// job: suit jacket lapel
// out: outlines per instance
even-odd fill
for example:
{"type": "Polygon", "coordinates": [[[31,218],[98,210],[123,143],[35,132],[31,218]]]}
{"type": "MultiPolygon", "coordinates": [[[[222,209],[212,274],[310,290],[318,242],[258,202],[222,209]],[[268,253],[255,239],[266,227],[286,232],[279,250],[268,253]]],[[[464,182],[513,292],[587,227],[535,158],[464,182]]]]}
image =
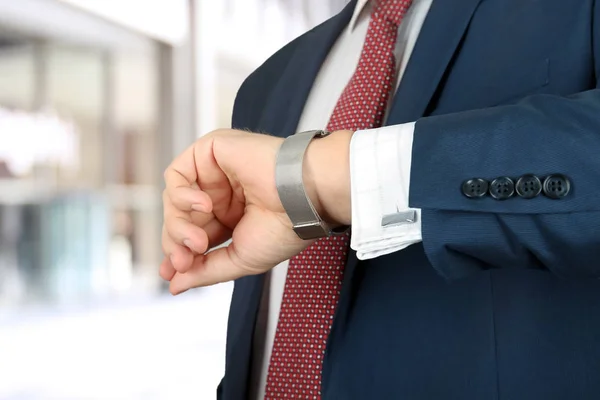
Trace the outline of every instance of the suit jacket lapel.
{"type": "Polygon", "coordinates": [[[357,0],[352,0],[337,16],[309,32],[302,38],[294,55],[288,64],[279,82],[273,91],[260,123],[260,128],[273,135],[285,137],[295,133],[300,118],[314,81],[325,59],[336,40],[351,19],[357,0]]]}
{"type": "Polygon", "coordinates": [[[391,125],[414,121],[427,114],[427,108],[435,94],[444,74],[454,55],[465,33],[471,19],[477,7],[481,0],[434,0],[425,21],[393,102],[392,108],[387,123],[391,125]]]}

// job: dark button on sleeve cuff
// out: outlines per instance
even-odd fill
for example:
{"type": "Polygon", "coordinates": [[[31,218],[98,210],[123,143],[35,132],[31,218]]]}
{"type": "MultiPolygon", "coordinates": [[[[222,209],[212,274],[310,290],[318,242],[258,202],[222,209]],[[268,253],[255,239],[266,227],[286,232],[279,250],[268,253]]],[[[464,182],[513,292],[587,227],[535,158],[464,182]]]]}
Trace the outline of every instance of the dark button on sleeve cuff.
{"type": "Polygon", "coordinates": [[[488,191],[489,184],[486,180],[479,178],[475,178],[464,181],[462,185],[462,192],[466,197],[471,198],[480,198],[486,195],[488,191]]]}
{"type": "Polygon", "coordinates": [[[559,199],[564,197],[568,195],[571,189],[571,182],[566,176],[559,174],[548,175],[544,181],[543,186],[543,191],[545,195],[549,198],[554,199],[559,199]]]}
{"type": "Polygon", "coordinates": [[[517,195],[525,199],[531,199],[537,197],[541,193],[542,189],[542,183],[540,179],[536,176],[532,174],[528,174],[520,177],[515,184],[515,188],[517,195]]]}
{"type": "Polygon", "coordinates": [[[497,200],[506,200],[514,195],[515,187],[513,180],[508,177],[499,177],[492,181],[489,187],[489,192],[492,197],[497,200]]]}

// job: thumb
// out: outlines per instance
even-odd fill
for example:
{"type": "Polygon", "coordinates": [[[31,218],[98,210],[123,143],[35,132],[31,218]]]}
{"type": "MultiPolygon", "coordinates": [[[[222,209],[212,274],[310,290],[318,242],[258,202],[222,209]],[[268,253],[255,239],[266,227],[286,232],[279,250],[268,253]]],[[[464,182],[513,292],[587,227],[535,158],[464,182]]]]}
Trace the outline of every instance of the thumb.
{"type": "Polygon", "coordinates": [[[191,269],[184,273],[176,273],[170,282],[170,292],[174,295],[180,294],[192,288],[208,286],[233,280],[249,274],[246,270],[240,266],[241,263],[235,252],[233,242],[227,246],[213,250],[208,253],[195,256],[191,269]]]}

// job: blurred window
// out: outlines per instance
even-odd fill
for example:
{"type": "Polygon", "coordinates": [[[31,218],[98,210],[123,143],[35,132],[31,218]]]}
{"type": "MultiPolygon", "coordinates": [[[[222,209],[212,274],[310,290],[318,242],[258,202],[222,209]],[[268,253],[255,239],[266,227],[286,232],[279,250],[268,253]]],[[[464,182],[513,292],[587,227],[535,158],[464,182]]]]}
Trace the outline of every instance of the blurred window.
{"type": "Polygon", "coordinates": [[[30,43],[22,39],[16,39],[12,37],[7,37],[4,39],[0,39],[0,105],[7,108],[28,110],[33,107],[34,99],[35,77],[35,63],[34,46],[30,43]]]}
{"type": "Polygon", "coordinates": [[[0,34],[0,306],[18,307],[25,303],[75,303],[118,294],[155,293],[161,284],[155,270],[160,260],[160,150],[158,146],[159,91],[158,61],[155,53],[115,52],[60,43],[35,41],[25,38],[3,40],[0,34]]]}

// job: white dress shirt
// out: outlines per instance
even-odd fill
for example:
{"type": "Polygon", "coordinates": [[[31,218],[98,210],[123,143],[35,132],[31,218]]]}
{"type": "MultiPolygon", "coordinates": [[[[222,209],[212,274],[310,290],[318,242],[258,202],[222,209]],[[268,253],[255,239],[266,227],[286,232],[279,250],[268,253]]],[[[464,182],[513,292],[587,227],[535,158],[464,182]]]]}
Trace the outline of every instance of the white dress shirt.
{"type": "MultiPolygon", "coordinates": [[[[414,123],[398,125],[355,132],[351,141],[350,152],[352,211],[352,230],[351,245],[360,259],[372,258],[400,250],[421,240],[420,210],[408,209],[408,199],[414,123]],[[404,218],[382,227],[382,219],[387,215],[408,215],[415,214],[414,218],[404,218]]],[[[347,29],[340,35],[323,64],[317,76],[302,113],[297,131],[324,129],[342,92],[355,71],[367,33],[372,7],[368,0],[359,0],[347,29]]],[[[256,325],[251,383],[251,392],[257,400],[264,399],[267,374],[282,298],[288,265],[287,261],[272,269],[266,280],[256,325]]],[[[396,88],[401,79],[432,1],[428,0],[414,0],[399,29],[396,50],[398,69],[396,88]]]]}

